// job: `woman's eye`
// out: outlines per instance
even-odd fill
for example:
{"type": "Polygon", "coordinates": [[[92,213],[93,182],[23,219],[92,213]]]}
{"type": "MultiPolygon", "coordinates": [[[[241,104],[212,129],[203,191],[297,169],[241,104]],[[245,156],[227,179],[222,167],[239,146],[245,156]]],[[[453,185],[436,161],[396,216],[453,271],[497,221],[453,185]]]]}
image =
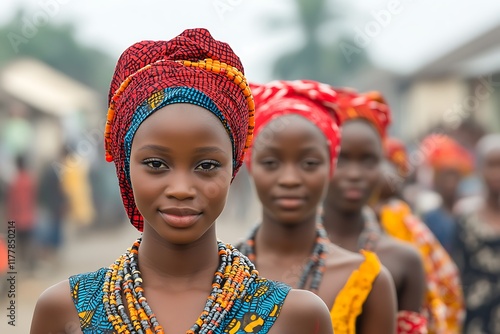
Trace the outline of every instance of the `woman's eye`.
{"type": "Polygon", "coordinates": [[[307,169],[314,169],[320,165],[321,163],[320,161],[316,160],[307,160],[302,162],[302,166],[307,169]]]}
{"type": "Polygon", "coordinates": [[[208,171],[212,171],[222,166],[221,165],[219,162],[215,161],[204,161],[198,165],[196,169],[199,170],[207,172],[208,171]]]}
{"type": "Polygon", "coordinates": [[[165,163],[159,160],[147,160],[143,163],[149,167],[154,170],[158,170],[162,168],[163,167],[167,167],[165,163]]]}
{"type": "Polygon", "coordinates": [[[269,159],[270,160],[264,160],[260,161],[260,164],[265,168],[269,169],[276,168],[278,165],[278,161],[269,159]]]}

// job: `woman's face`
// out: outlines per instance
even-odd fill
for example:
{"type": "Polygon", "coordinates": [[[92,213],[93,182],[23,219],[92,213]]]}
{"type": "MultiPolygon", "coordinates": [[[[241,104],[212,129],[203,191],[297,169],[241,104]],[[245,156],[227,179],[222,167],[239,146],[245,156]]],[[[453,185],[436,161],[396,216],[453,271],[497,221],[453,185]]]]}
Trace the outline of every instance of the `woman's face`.
{"type": "Polygon", "coordinates": [[[252,155],[251,172],[258,196],[263,206],[264,218],[282,224],[297,224],[310,219],[314,219],[319,205],[326,191],[329,179],[330,161],[329,150],[325,136],[319,129],[305,118],[295,115],[286,115],[278,118],[270,122],[260,133],[255,140],[252,155]],[[281,128],[272,124],[280,121],[287,127],[281,128]]]}
{"type": "Polygon", "coordinates": [[[458,193],[458,189],[463,177],[462,174],[458,168],[440,168],[434,170],[433,181],[434,189],[442,198],[447,199],[455,199],[458,193]]]}
{"type": "Polygon", "coordinates": [[[341,147],[336,169],[330,184],[324,205],[342,212],[349,213],[360,212],[367,203],[374,189],[379,185],[380,175],[380,163],[382,159],[382,150],[381,139],[376,130],[367,122],[360,120],[354,120],[346,122],[342,127],[342,134],[341,147]]]}
{"type": "Polygon", "coordinates": [[[188,244],[201,238],[212,226],[224,207],[232,176],[232,147],[230,139],[224,127],[215,115],[203,108],[189,104],[173,104],[156,111],[139,126],[132,143],[130,162],[130,176],[136,204],[145,221],[144,231],[153,230],[165,240],[173,244],[188,244]]]}
{"type": "Polygon", "coordinates": [[[492,150],[484,156],[483,161],[482,170],[482,174],[487,190],[492,194],[496,196],[500,196],[500,148],[492,150]]]}

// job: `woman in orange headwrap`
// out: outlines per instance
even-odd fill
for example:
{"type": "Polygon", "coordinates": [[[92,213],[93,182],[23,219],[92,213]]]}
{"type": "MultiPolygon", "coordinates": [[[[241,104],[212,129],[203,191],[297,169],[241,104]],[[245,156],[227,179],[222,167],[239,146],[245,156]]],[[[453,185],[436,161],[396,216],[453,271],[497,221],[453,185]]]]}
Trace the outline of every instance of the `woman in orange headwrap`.
{"type": "Polygon", "coordinates": [[[404,144],[397,139],[387,138],[385,142],[386,169],[381,181],[381,188],[374,204],[382,227],[389,235],[412,244],[419,250],[423,260],[426,274],[427,290],[424,305],[424,310],[428,320],[428,327],[429,333],[459,333],[464,315],[463,299],[458,269],[446,251],[426,225],[412,213],[409,205],[399,198],[398,189],[408,175],[410,169],[408,156],[404,144]]]}
{"type": "Polygon", "coordinates": [[[358,95],[354,90],[339,90],[339,106],[336,115],[342,122],[342,138],[338,164],[323,205],[325,227],[331,240],[336,244],[351,251],[362,249],[374,251],[380,259],[383,265],[389,269],[396,286],[398,302],[398,333],[426,333],[426,318],[420,313],[425,295],[425,281],[424,270],[421,258],[416,249],[383,233],[375,214],[367,205],[379,182],[383,152],[382,141],[386,133],[386,129],[390,122],[390,111],[383,98],[379,93],[373,92],[358,95]]]}
{"type": "Polygon", "coordinates": [[[251,142],[254,125],[254,102],[239,59],[227,44],[217,41],[204,29],[189,29],[170,41],[145,41],[134,44],[123,53],[117,64],[110,91],[110,104],[105,132],[106,159],[115,163],[124,205],[133,226],[143,233],[127,252],[108,268],[73,276],[46,291],[37,302],[31,329],[32,334],[58,333],[72,331],[86,334],[103,333],[216,333],[287,333],[332,334],[328,310],[320,298],[307,291],[293,290],[284,284],[263,279],[249,260],[231,245],[217,241],[214,222],[224,208],[230,184],[242,164],[246,150],[251,142]]]}
{"type": "Polygon", "coordinates": [[[330,116],[337,103],[335,90],[328,85],[308,80],[275,81],[262,85],[252,86],[256,104],[255,141],[247,160],[256,191],[262,205],[261,223],[254,228],[244,244],[238,248],[252,260],[261,274],[272,279],[280,280],[295,287],[316,292],[331,309],[331,318],[335,334],[386,334],[394,332],[396,311],[395,290],[389,273],[380,263],[376,255],[372,252],[352,253],[329,242],[317,210],[325,195],[330,179],[334,173],[340,141],[340,134],[336,121],[330,116]]]}
{"type": "Polygon", "coordinates": [[[426,156],[425,162],[427,166],[431,168],[433,173],[433,190],[437,192],[441,199],[441,205],[436,208],[424,213],[421,217],[448,252],[451,252],[451,244],[455,231],[456,223],[453,211],[458,198],[458,187],[463,178],[469,175],[473,170],[473,157],[469,154],[467,150],[450,137],[442,134],[433,134],[425,138],[420,145],[420,149],[426,156]]]}

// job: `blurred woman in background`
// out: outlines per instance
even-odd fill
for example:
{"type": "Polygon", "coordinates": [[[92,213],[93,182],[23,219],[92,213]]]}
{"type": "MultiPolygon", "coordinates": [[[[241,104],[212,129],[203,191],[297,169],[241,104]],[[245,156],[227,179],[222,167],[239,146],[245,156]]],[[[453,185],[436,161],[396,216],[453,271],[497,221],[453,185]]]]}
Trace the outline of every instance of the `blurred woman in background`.
{"type": "Polygon", "coordinates": [[[337,115],[342,125],[342,135],[340,152],[336,170],[330,183],[327,195],[323,203],[324,219],[325,228],[331,241],[337,245],[350,251],[367,250],[375,252],[384,266],[388,269],[395,283],[398,302],[398,316],[397,333],[427,333],[427,318],[421,313],[426,289],[426,283],[422,260],[419,253],[413,246],[395,239],[384,233],[380,226],[375,213],[368,206],[369,202],[379,185],[383,155],[383,141],[391,117],[389,108],[381,95],[377,92],[361,94],[348,90],[338,90],[340,107],[337,115]]]}
{"type": "Polygon", "coordinates": [[[499,287],[500,269],[500,140],[500,134],[491,134],[482,138],[477,145],[477,152],[479,164],[479,171],[484,183],[484,193],[479,204],[462,214],[458,219],[456,236],[454,246],[454,256],[461,273],[467,312],[464,333],[468,334],[477,333],[500,333],[500,291],[499,287]]]}
{"type": "Polygon", "coordinates": [[[432,170],[432,177],[433,189],[439,196],[441,200],[441,204],[436,208],[422,214],[422,219],[447,251],[451,252],[452,237],[455,233],[456,223],[456,218],[453,212],[456,204],[459,198],[459,186],[462,180],[472,172],[474,168],[474,162],[472,157],[465,148],[449,136],[441,134],[434,134],[425,138],[421,144],[421,151],[425,153],[426,157],[425,162],[432,170]]]}
{"type": "Polygon", "coordinates": [[[401,189],[411,168],[404,143],[394,138],[387,138],[384,143],[385,155],[380,181],[380,189],[372,199],[372,205],[377,213],[380,222],[385,232],[393,237],[410,243],[418,249],[423,261],[426,277],[427,287],[424,305],[424,311],[428,319],[428,327],[429,333],[456,333],[460,332],[464,317],[464,306],[462,289],[458,269],[448,253],[425,224],[418,217],[413,214],[409,205],[401,199],[401,189]]]}

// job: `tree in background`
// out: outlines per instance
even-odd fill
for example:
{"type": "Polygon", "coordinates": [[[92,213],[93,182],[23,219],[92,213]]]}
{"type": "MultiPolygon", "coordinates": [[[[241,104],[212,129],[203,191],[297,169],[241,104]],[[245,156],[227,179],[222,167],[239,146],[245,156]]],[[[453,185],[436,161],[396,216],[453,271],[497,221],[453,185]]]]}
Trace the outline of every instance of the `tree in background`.
{"type": "Polygon", "coordinates": [[[42,61],[54,68],[100,92],[107,92],[109,85],[109,79],[112,75],[114,67],[114,62],[110,56],[99,50],[82,44],[76,40],[76,29],[73,23],[53,24],[48,17],[45,24],[39,24],[34,18],[29,16],[25,10],[19,9],[10,21],[0,26],[0,67],[8,62],[20,57],[32,57],[42,61]]]}
{"type": "MultiPolygon", "coordinates": [[[[341,23],[340,7],[335,5],[338,10],[331,11],[326,0],[296,0],[298,19],[305,41],[302,47],[298,50],[282,55],[274,65],[273,76],[282,80],[310,79],[338,86],[350,85],[358,72],[369,64],[364,53],[359,51],[352,57],[346,58],[340,46],[345,41],[344,45],[353,45],[352,37],[343,30],[341,23]],[[334,36],[334,41],[322,42],[320,38],[321,33],[330,35],[322,37],[328,39],[334,36]],[[338,25],[332,25],[336,20],[340,21],[338,25]]],[[[274,18],[272,23],[276,24],[278,19],[274,18]]]]}

